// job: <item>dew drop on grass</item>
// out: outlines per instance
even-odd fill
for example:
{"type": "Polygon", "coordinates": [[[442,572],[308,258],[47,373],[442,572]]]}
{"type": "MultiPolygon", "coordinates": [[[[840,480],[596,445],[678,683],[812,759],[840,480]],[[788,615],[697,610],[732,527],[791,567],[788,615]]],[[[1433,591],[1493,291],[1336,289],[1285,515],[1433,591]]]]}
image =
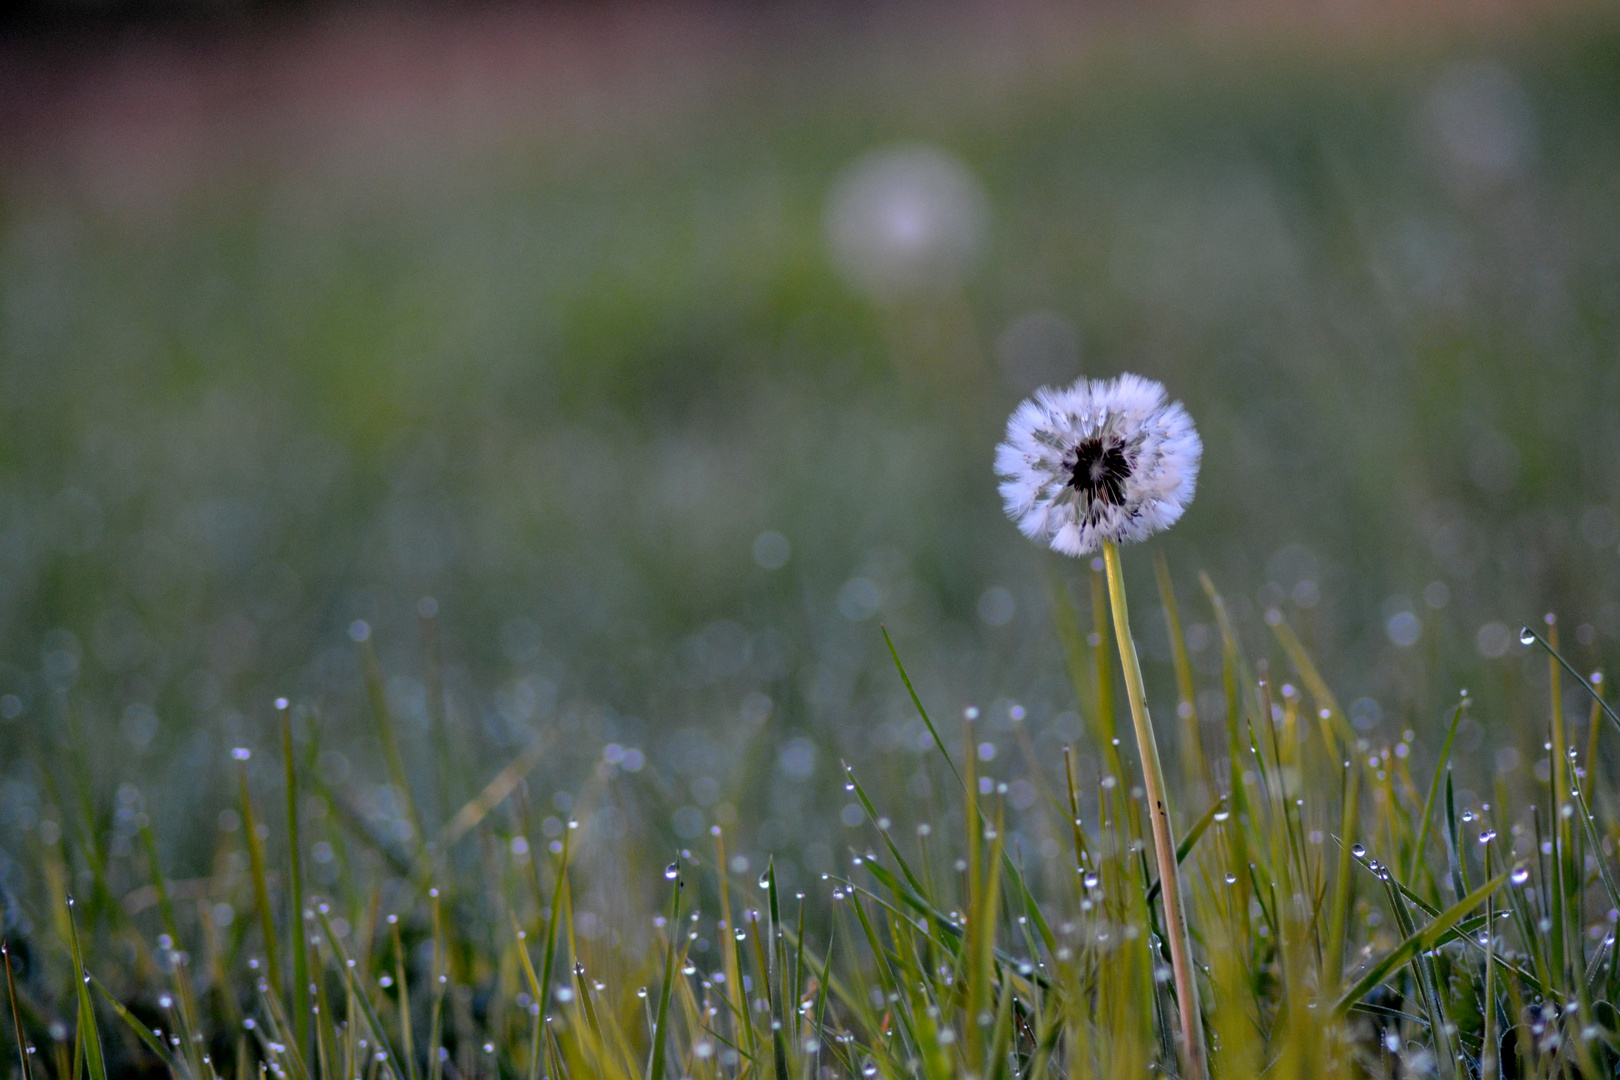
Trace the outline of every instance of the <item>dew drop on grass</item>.
{"type": "Polygon", "coordinates": [[[1230,817],[1230,812],[1222,810],[1213,815],[1213,820],[1218,823],[1227,821],[1230,817]]]}
{"type": "Polygon", "coordinates": [[[679,873],[679,868],[678,863],[672,862],[665,867],[664,875],[667,880],[672,880],[676,879],[679,873]]]}
{"type": "Polygon", "coordinates": [[[1487,830],[1479,836],[1478,841],[1481,844],[1488,844],[1496,838],[1497,833],[1493,830],[1487,830]]]}
{"type": "Polygon", "coordinates": [[[1236,883],[1238,879],[1236,875],[1228,872],[1225,876],[1225,880],[1228,885],[1232,885],[1236,883]]]}
{"type": "Polygon", "coordinates": [[[1510,879],[1514,885],[1524,885],[1530,879],[1530,873],[1527,868],[1521,867],[1512,872],[1510,879]]]}
{"type": "Polygon", "coordinates": [[[768,889],[770,885],[770,876],[769,871],[761,874],[758,880],[758,887],[762,889],[768,889]]]}
{"type": "Polygon", "coordinates": [[[1521,629],[1519,639],[1522,644],[1527,646],[1533,644],[1536,639],[1534,632],[1527,626],[1521,629]]]}
{"type": "Polygon", "coordinates": [[[1358,859],[1364,857],[1365,853],[1364,845],[1357,843],[1351,846],[1351,854],[1358,859]]]}

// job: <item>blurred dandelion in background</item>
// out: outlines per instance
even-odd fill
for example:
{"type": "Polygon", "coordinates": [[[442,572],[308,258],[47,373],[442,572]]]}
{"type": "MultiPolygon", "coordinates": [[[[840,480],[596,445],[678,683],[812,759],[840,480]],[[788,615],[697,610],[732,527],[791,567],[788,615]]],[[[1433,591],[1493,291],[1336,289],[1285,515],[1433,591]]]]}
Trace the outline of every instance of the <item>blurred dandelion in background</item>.
{"type": "Polygon", "coordinates": [[[836,178],[827,201],[824,225],[831,261],[854,288],[875,302],[886,303],[941,293],[961,286],[978,261],[987,238],[990,203],[967,166],[942,150],[926,146],[904,146],[875,150],[850,165],[836,178]]]}

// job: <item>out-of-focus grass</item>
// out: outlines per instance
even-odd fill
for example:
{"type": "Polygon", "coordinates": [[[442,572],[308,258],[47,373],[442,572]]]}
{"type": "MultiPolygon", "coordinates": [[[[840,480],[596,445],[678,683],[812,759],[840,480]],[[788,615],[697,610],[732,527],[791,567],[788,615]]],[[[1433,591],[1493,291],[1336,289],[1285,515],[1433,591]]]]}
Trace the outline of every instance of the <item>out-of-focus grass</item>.
{"type": "MultiPolygon", "coordinates": [[[[60,881],[86,897],[93,865],[107,864],[102,907],[144,881],[135,822],[149,814],[170,875],[206,881],[231,850],[214,816],[238,801],[227,751],[249,746],[252,789],[279,784],[272,698],[289,696],[303,762],[406,867],[419,835],[377,732],[350,624],[367,621],[406,782],[433,830],[536,738],[555,740],[532,779],[532,827],[548,839],[582,798],[638,874],[718,822],[752,869],[773,851],[782,888],[803,887],[842,859],[835,761],[859,760],[877,797],[944,800],[921,756],[931,744],[885,664],[875,623],[889,626],[936,712],[978,707],[1019,835],[1061,747],[1088,728],[1051,626],[1062,599],[1088,613],[1087,569],[1044,560],[1000,518],[988,462],[1005,410],[1025,389],[1013,325],[1042,310],[1073,331],[1080,355],[1053,346],[1050,370],[1149,373],[1187,403],[1209,447],[1197,501],[1164,545],[1182,590],[1202,568],[1226,589],[1237,635],[1262,656],[1266,610],[1283,611],[1340,690],[1349,722],[1380,744],[1443,726],[1459,682],[1500,706],[1462,721],[1458,790],[1475,801],[1531,781],[1546,670],[1516,643],[1519,622],[1556,608],[1577,666],[1596,668],[1620,631],[1616,573],[1620,366],[1615,364],[1617,30],[1604,15],[1570,9],[1472,41],[1229,44],[1105,35],[1083,61],[1004,68],[994,92],[914,56],[902,86],[887,86],[878,56],[788,66],[629,144],[578,135],[436,168],[417,183],[352,185],[270,167],[135,220],[20,186],[3,207],[0,347],[0,877],[39,922],[41,822],[87,824],[60,881]],[[866,298],[831,269],[822,217],[840,172],[871,148],[923,142],[958,157],[986,192],[988,246],[956,285],[898,303],[866,298]],[[753,554],[767,531],[787,539],[788,559],[769,570],[753,554]],[[635,798],[604,795],[623,769],[641,772],[635,798]],[[424,661],[421,597],[431,630],[443,667],[424,661]]],[[[1205,745],[1226,746],[1221,637],[1208,606],[1185,605],[1205,745]]],[[[322,893],[373,881],[329,817],[309,872],[322,893]]],[[[1164,622],[1145,610],[1140,635],[1151,690],[1167,701],[1175,688],[1164,622]]],[[[605,869],[587,911],[606,912],[619,879],[605,869]]],[[[1086,752],[1076,768],[1087,791],[1105,770],[1086,752]]]]}

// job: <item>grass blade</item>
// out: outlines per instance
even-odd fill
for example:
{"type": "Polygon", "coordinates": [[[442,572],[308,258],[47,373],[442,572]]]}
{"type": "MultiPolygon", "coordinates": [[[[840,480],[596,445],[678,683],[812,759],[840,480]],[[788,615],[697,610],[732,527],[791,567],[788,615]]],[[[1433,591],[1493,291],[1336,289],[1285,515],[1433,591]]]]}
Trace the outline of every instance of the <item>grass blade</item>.
{"type": "Polygon", "coordinates": [[[665,968],[651,1040],[652,1044],[646,1076],[647,1080],[664,1080],[666,1051],[668,1040],[667,1024],[670,1000],[677,975],[680,902],[684,882],[677,862],[669,916],[666,924],[668,943],[665,968]]]}
{"type": "Polygon", "coordinates": [[[89,988],[90,980],[86,973],[73,909],[75,900],[70,896],[67,901],[72,956],[78,1007],[78,1044],[83,1055],[83,1063],[90,1080],[107,1080],[106,1064],[89,988]]]}
{"type": "Polygon", "coordinates": [[[1446,772],[1451,750],[1459,724],[1469,701],[1465,696],[1458,703],[1437,761],[1434,774],[1424,806],[1405,881],[1415,886],[1418,870],[1422,863],[1423,852],[1441,782],[1446,772]]]}
{"type": "Polygon", "coordinates": [[[1367,970],[1348,991],[1339,998],[1333,1009],[1334,1015],[1341,1016],[1390,974],[1410,960],[1420,951],[1435,948],[1443,934],[1497,891],[1508,878],[1508,872],[1502,872],[1441,913],[1421,929],[1414,932],[1367,970]]]}

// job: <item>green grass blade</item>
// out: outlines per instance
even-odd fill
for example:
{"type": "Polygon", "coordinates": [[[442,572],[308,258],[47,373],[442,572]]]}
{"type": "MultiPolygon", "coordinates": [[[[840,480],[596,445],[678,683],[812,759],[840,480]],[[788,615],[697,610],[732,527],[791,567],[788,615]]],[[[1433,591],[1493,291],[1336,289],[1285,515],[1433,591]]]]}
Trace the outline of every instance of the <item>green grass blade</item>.
{"type": "Polygon", "coordinates": [[[1593,699],[1597,707],[1620,729],[1620,715],[1605,701],[1586,677],[1581,675],[1555,647],[1539,633],[1527,626],[1521,631],[1521,635],[1529,635],[1547,651],[1587,692],[1593,699]]]}
{"type": "Polygon", "coordinates": [[[668,944],[665,969],[651,1041],[650,1058],[646,1073],[647,1080],[664,1080],[666,1051],[668,1040],[667,1026],[669,1006],[678,969],[677,953],[680,929],[679,916],[683,879],[677,872],[672,895],[667,927],[668,944]]]}
{"type": "Polygon", "coordinates": [[[1447,909],[1421,929],[1414,932],[1367,970],[1348,991],[1343,994],[1334,1006],[1333,1015],[1341,1017],[1351,1007],[1393,972],[1406,963],[1420,951],[1434,948],[1443,934],[1497,891],[1508,878],[1508,872],[1502,872],[1447,909]]]}
{"type": "Polygon", "coordinates": [[[900,659],[896,648],[885,626],[880,626],[880,630],[899,674],[918,713],[931,735],[937,748],[959,782],[963,782],[962,774],[958,770],[938,732],[922,703],[900,659]]]}
{"type": "Polygon", "coordinates": [[[291,995],[293,1014],[294,1034],[300,1053],[308,1056],[310,1049],[310,1032],[309,969],[306,932],[304,924],[305,901],[303,887],[298,807],[298,782],[293,743],[291,714],[287,699],[279,698],[275,704],[281,719],[282,746],[285,775],[289,873],[289,920],[291,932],[291,995]]]}
{"type": "Polygon", "coordinates": [[[89,990],[90,978],[86,975],[74,911],[74,901],[70,896],[67,901],[72,956],[78,1007],[78,1042],[83,1054],[83,1062],[90,1080],[107,1080],[107,1072],[100,1035],[89,990]]]}
{"type": "Polygon", "coordinates": [[[9,943],[0,936],[0,958],[4,964],[6,975],[10,1006],[14,1024],[14,1030],[20,1061],[20,1074],[23,1080],[32,1080],[32,1071],[27,1048],[28,1044],[22,1024],[11,960],[9,943]]]}
{"type": "Polygon", "coordinates": [[[1445,775],[1454,739],[1468,702],[1464,697],[1457,706],[1437,760],[1434,774],[1424,806],[1405,881],[1415,885],[1417,873],[1422,861],[1424,848],[1442,779],[1445,775]]]}
{"type": "Polygon", "coordinates": [[[389,1039],[369,994],[360,981],[360,973],[356,965],[351,962],[338,936],[335,932],[323,903],[316,910],[327,944],[338,961],[339,973],[351,991],[353,999],[363,1014],[376,1044],[386,1052],[388,1058],[384,1064],[387,1072],[398,1080],[403,1080],[398,1065],[400,1059],[389,1039]]]}
{"type": "Polygon", "coordinates": [[[137,1018],[94,976],[90,976],[90,982],[102,995],[115,1014],[147,1049],[160,1059],[175,1077],[186,1077],[192,1075],[190,1070],[170,1052],[169,1048],[159,1039],[137,1018]]]}
{"type": "Polygon", "coordinates": [[[269,893],[264,851],[248,785],[246,750],[237,750],[240,766],[238,772],[242,828],[248,851],[254,898],[262,932],[267,976],[273,993],[280,994],[284,987],[281,977],[273,910],[269,893]]]}

